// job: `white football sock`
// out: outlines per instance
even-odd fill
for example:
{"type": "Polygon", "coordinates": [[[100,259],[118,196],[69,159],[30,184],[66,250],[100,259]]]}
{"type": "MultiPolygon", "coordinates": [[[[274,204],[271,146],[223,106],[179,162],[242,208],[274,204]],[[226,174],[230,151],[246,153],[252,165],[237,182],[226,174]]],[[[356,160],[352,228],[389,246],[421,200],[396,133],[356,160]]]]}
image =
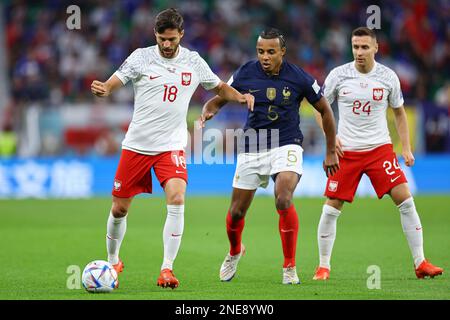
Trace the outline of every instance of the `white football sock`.
{"type": "Polygon", "coordinates": [[[167,205],[167,216],[163,232],[164,254],[164,258],[161,270],[166,268],[172,270],[173,268],[173,263],[177,255],[180,245],[184,227],[184,205],[167,205]]]}
{"type": "Polygon", "coordinates": [[[408,242],[414,261],[416,269],[424,259],[423,242],[423,235],[421,223],[420,219],[415,207],[414,201],[412,197],[410,197],[399,205],[398,206],[400,213],[401,222],[403,230],[408,242]]]}
{"type": "Polygon", "coordinates": [[[119,218],[115,218],[110,211],[110,214],[107,223],[107,229],[106,242],[108,257],[108,262],[112,264],[117,264],[119,261],[119,253],[120,247],[126,231],[127,221],[127,216],[119,218]]]}
{"type": "Polygon", "coordinates": [[[320,262],[319,266],[324,267],[330,269],[330,261],[333,247],[336,236],[336,229],[337,219],[342,212],[329,205],[325,204],[323,207],[323,209],[318,228],[318,232],[317,237],[318,241],[320,262]]]}

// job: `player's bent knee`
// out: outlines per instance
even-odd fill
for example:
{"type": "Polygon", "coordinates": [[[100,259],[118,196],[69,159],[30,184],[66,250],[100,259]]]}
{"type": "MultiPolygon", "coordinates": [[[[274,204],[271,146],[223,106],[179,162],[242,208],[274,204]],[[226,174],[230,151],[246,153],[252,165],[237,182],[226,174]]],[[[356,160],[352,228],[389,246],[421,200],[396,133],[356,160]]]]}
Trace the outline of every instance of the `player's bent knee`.
{"type": "Polygon", "coordinates": [[[126,216],[132,200],[132,198],[121,198],[113,196],[111,211],[111,214],[116,218],[121,218],[126,216]]]}
{"type": "Polygon", "coordinates": [[[128,209],[126,206],[118,204],[113,204],[111,211],[111,214],[116,218],[121,218],[126,216],[128,211],[128,209]]]}
{"type": "Polygon", "coordinates": [[[402,203],[410,198],[412,198],[412,195],[407,184],[403,182],[403,184],[398,185],[393,188],[389,191],[389,194],[393,200],[396,205],[398,206],[402,203]]]}
{"type": "Polygon", "coordinates": [[[246,212],[240,208],[232,206],[229,211],[231,216],[232,220],[239,220],[245,217],[246,212]]]}
{"type": "Polygon", "coordinates": [[[285,210],[289,208],[291,206],[292,202],[292,197],[289,195],[277,195],[275,203],[277,210],[285,210]]]}
{"type": "Polygon", "coordinates": [[[179,193],[175,193],[169,196],[168,199],[168,204],[171,205],[184,205],[184,193],[180,192],[179,193]]]}

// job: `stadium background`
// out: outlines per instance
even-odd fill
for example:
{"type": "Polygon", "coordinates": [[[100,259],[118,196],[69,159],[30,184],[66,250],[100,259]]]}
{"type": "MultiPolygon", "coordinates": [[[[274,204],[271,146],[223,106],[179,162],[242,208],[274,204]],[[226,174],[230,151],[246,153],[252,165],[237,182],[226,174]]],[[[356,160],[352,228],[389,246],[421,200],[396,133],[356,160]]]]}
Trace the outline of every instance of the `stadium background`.
{"type": "MultiPolygon", "coordinates": [[[[78,1],[81,12],[81,29],[68,30],[66,21],[70,15],[66,10],[71,1],[2,1],[1,44],[1,86],[0,120],[1,132],[0,197],[84,197],[109,194],[121,143],[132,114],[133,92],[131,84],[125,87],[108,99],[94,98],[89,89],[93,79],[106,80],[134,49],[155,44],[152,28],[155,13],[171,4],[178,7],[184,15],[186,30],[182,45],[197,51],[204,57],[221,79],[227,80],[240,64],[255,57],[255,39],[264,26],[275,26],[286,32],[288,47],[287,58],[315,76],[321,84],[331,69],[352,59],[348,35],[355,26],[364,25],[370,14],[366,13],[367,6],[377,2],[357,1],[295,1],[289,2],[269,1],[128,1],[78,1]]],[[[409,119],[414,151],[418,158],[417,165],[408,172],[414,190],[419,193],[450,192],[450,122],[449,114],[450,106],[448,1],[400,1],[386,5],[381,4],[381,30],[377,30],[380,49],[376,60],[393,68],[400,78],[409,119]]],[[[301,108],[306,167],[304,179],[298,194],[320,195],[325,180],[320,171],[320,160],[324,151],[324,139],[312,117],[312,107],[304,103],[301,108]]],[[[191,165],[189,193],[227,193],[232,177],[233,165],[218,167],[191,165]],[[214,183],[208,183],[212,171],[216,176],[214,183]]],[[[246,112],[240,105],[228,105],[206,128],[230,129],[243,127],[246,112]]],[[[203,104],[211,95],[200,88],[192,98],[188,119],[191,132],[203,104]]],[[[361,194],[372,193],[365,180],[360,190],[361,194]]],[[[396,150],[400,150],[397,135],[393,132],[396,150]]]]}
{"type": "MultiPolygon", "coordinates": [[[[0,199],[1,215],[10,218],[2,223],[4,243],[11,243],[2,254],[2,259],[11,259],[10,253],[22,252],[29,260],[17,258],[16,271],[39,259],[41,254],[31,250],[24,239],[46,239],[51,246],[55,238],[63,244],[67,235],[78,232],[98,244],[91,255],[85,253],[70,257],[59,252],[61,269],[74,261],[80,265],[104,253],[103,235],[104,222],[110,202],[109,196],[123,138],[133,111],[133,89],[129,84],[107,99],[96,98],[89,91],[93,79],[106,80],[135,48],[154,45],[153,24],[156,12],[171,6],[178,7],[185,19],[185,34],[181,45],[199,52],[221,79],[227,80],[240,64],[255,57],[255,40],[264,26],[275,26],[287,35],[287,60],[297,64],[316,77],[321,85],[331,68],[352,60],[349,34],[353,28],[365,24],[368,17],[367,6],[375,4],[381,8],[381,30],[377,30],[379,50],[376,60],[394,69],[400,78],[407,110],[416,163],[414,167],[405,169],[412,189],[425,212],[439,211],[429,223],[429,230],[435,230],[435,242],[439,248],[428,249],[443,262],[440,249],[449,252],[448,225],[448,203],[450,191],[450,5],[448,1],[292,1],[253,0],[153,1],[134,0],[96,1],[5,1],[0,3],[0,199]],[[81,8],[81,29],[69,30],[65,22],[70,15],[65,8],[75,3],[81,8]],[[91,221],[95,230],[89,236],[83,219],[91,221]],[[55,200],[36,201],[35,198],[70,198],[86,200],[55,200]],[[49,234],[35,234],[33,222],[49,234]],[[17,234],[23,235],[23,241],[15,241],[17,234]],[[60,216],[67,212],[64,223],[60,216]]],[[[214,264],[220,264],[226,244],[223,222],[234,169],[234,164],[189,164],[188,200],[201,213],[206,208],[217,207],[209,225],[220,234],[220,241],[203,238],[199,241],[217,246],[220,253],[214,264]]],[[[304,175],[296,192],[296,196],[309,196],[313,199],[296,198],[302,206],[302,225],[311,222],[311,229],[301,231],[301,236],[311,240],[311,255],[315,257],[314,231],[317,224],[325,178],[321,166],[324,149],[324,139],[313,119],[312,107],[302,102],[301,124],[304,135],[304,175]]],[[[215,119],[207,124],[207,128],[229,129],[242,127],[247,112],[241,105],[225,106],[215,119]]],[[[191,132],[204,102],[212,95],[200,88],[191,100],[188,121],[191,132]]],[[[434,297],[448,299],[448,281],[443,287],[436,286],[422,296],[394,290],[387,298],[401,298],[434,297]]],[[[364,198],[361,206],[367,204],[366,212],[395,211],[391,204],[364,198]]],[[[253,208],[268,211],[267,206],[273,206],[271,198],[261,196],[253,208]]],[[[6,295],[0,290],[4,298],[47,297],[43,292],[6,295]]],[[[359,196],[374,195],[366,178],[358,190],[359,196]]],[[[408,251],[400,230],[395,230],[402,248],[403,259],[409,262],[408,251]]],[[[137,211],[147,209],[148,199],[136,205],[136,221],[146,221],[137,211]]],[[[165,211],[161,200],[150,201],[152,209],[165,211]]],[[[372,236],[383,239],[390,222],[372,236]]],[[[258,217],[254,217],[255,231],[247,231],[257,239],[258,217]]],[[[400,153],[398,137],[393,129],[392,134],[396,149],[400,153]]],[[[216,298],[212,292],[221,288],[213,287],[205,297],[216,298]]],[[[14,268],[2,273],[5,279],[14,272],[14,268]]],[[[57,297],[74,297],[63,290],[57,297]]],[[[239,298],[238,294],[230,292],[225,298],[239,298]]],[[[329,288],[329,298],[340,292],[329,288]]],[[[154,225],[163,226],[162,214],[154,225]]],[[[31,275],[21,289],[34,281],[31,275]]],[[[255,294],[255,299],[275,297],[255,294]]],[[[257,191],[262,194],[272,194],[270,189],[257,191]]],[[[276,225],[275,216],[270,215],[270,224],[276,225]]],[[[313,268],[316,260],[304,260],[313,268]]],[[[279,251],[276,233],[274,251],[279,251]]],[[[130,230],[130,242],[137,238],[130,230]]],[[[390,114],[390,129],[395,128],[390,114]]],[[[156,185],[156,193],[161,195],[161,189],[156,185]]],[[[72,248],[76,242],[72,241],[66,247],[72,248]]],[[[160,243],[154,248],[160,253],[160,243]]],[[[392,223],[398,226],[397,216],[392,223]]],[[[183,246],[190,248],[187,239],[183,246]]],[[[352,262],[349,252],[346,260],[352,262]]],[[[48,248],[46,254],[55,253],[48,248]]],[[[217,271],[214,265],[211,274],[217,271]]]]}

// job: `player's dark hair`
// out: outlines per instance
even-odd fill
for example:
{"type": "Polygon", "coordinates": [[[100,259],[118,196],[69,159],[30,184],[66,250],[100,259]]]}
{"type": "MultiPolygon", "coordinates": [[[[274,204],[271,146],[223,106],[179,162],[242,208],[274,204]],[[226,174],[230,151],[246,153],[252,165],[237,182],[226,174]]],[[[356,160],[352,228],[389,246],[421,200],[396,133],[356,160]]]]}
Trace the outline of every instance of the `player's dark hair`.
{"type": "Polygon", "coordinates": [[[156,17],[155,26],[155,31],[158,33],[163,33],[167,29],[177,29],[181,33],[184,29],[184,22],[183,18],[179,12],[174,8],[170,8],[160,12],[156,17]]]}
{"type": "Polygon", "coordinates": [[[374,31],[372,29],[365,27],[358,27],[352,31],[352,37],[355,36],[369,36],[374,39],[376,39],[376,35],[374,31]]]}
{"type": "Polygon", "coordinates": [[[279,39],[280,47],[282,48],[286,48],[286,41],[283,34],[282,35],[281,31],[275,28],[265,28],[258,36],[264,39],[273,39],[277,38],[279,39]]]}

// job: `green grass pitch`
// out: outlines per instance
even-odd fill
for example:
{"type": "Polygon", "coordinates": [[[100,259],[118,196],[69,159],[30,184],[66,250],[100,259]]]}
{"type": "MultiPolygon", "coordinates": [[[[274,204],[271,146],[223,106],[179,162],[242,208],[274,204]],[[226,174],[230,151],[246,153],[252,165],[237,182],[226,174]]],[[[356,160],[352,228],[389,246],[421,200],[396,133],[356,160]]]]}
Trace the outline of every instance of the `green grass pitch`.
{"type": "MultiPolygon", "coordinates": [[[[281,284],[282,252],[278,229],[278,218],[272,197],[256,197],[248,213],[243,238],[248,253],[241,260],[236,277],[231,282],[221,283],[218,278],[219,268],[228,249],[225,227],[225,217],[229,203],[229,197],[197,197],[187,196],[185,213],[185,232],[174,270],[181,286],[175,290],[158,288],[156,282],[162,259],[162,231],[165,218],[165,203],[163,198],[152,197],[135,199],[130,210],[127,233],[122,245],[121,256],[126,268],[120,277],[120,288],[109,294],[89,294],[83,288],[67,289],[67,282],[75,284],[73,274],[67,272],[70,265],[80,266],[81,271],[90,260],[106,259],[105,239],[106,221],[110,206],[110,198],[83,200],[0,200],[0,262],[0,299],[162,299],[193,300],[281,299],[286,300],[309,299],[450,299],[450,281],[447,273],[434,279],[418,280],[415,276],[408,246],[403,234],[398,211],[390,199],[357,198],[353,204],[344,206],[344,211],[338,222],[338,231],[333,254],[331,279],[325,283],[311,280],[318,261],[316,232],[323,202],[323,198],[298,198],[294,199],[299,215],[300,226],[297,250],[297,268],[302,284],[287,286],[281,284]],[[379,266],[381,273],[381,289],[368,289],[367,282],[370,275],[366,269],[372,265],[379,266]]],[[[450,271],[450,196],[422,196],[415,199],[423,225],[425,254],[435,264],[450,271]]]]}

